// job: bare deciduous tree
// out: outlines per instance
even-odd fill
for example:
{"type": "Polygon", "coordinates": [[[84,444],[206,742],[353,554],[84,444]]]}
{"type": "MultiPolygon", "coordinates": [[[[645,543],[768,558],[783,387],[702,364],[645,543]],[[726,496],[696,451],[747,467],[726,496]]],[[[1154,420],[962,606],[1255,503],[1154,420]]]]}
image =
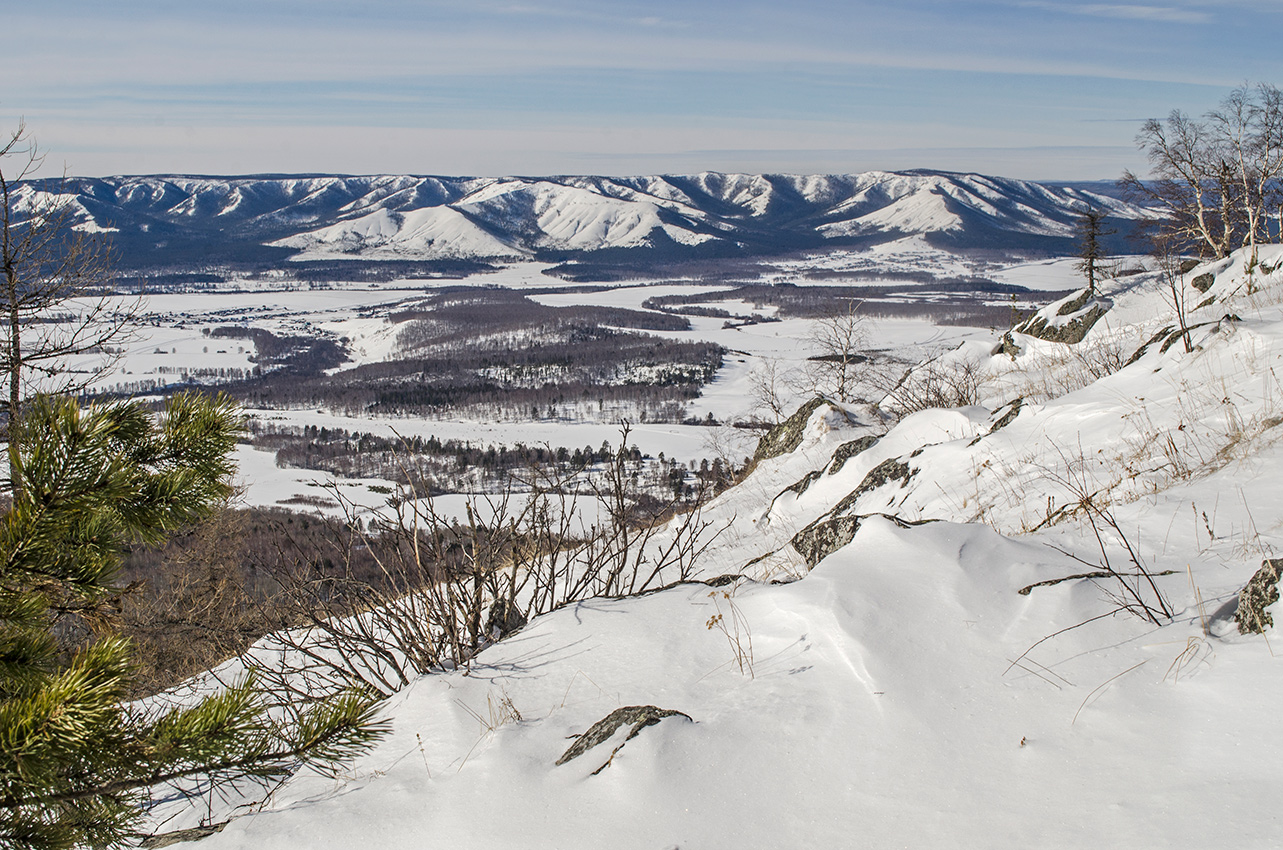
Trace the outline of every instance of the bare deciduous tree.
{"type": "Polygon", "coordinates": [[[749,395],[754,412],[764,413],[774,424],[783,421],[790,412],[788,406],[791,395],[789,371],[775,358],[763,357],[759,365],[753,369],[749,376],[749,395]]]}
{"type": "Polygon", "coordinates": [[[8,386],[2,407],[12,428],[18,423],[22,400],[34,390],[61,394],[82,391],[110,361],[105,357],[98,368],[71,372],[69,358],[92,353],[108,354],[107,347],[124,341],[139,310],[139,303],[121,305],[110,297],[113,281],[113,253],[109,244],[93,230],[92,223],[80,221],[81,208],[68,193],[43,191],[30,183],[45,158],[22,123],[0,147],[0,261],[4,275],[0,303],[0,373],[8,386]],[[5,163],[12,161],[17,165],[6,172],[5,163]]]}
{"type": "Polygon", "coordinates": [[[815,324],[811,342],[817,353],[810,358],[816,392],[831,393],[837,400],[844,403],[855,400],[855,366],[866,361],[866,357],[859,352],[867,345],[868,331],[865,316],[859,312],[860,302],[850,300],[845,311],[839,310],[821,318],[815,324]]]}
{"type": "Polygon", "coordinates": [[[1250,248],[1249,268],[1255,268],[1258,261],[1258,241],[1269,238],[1266,223],[1270,202],[1279,196],[1278,180],[1283,173],[1283,92],[1271,85],[1260,84],[1254,88],[1239,86],[1222,101],[1221,108],[1207,115],[1222,163],[1230,166],[1235,182],[1235,195],[1243,221],[1244,244],[1250,248]]]}
{"type": "Polygon", "coordinates": [[[625,426],[619,447],[590,480],[581,475],[552,479],[534,475],[525,483],[514,480],[502,492],[474,497],[466,504],[463,519],[440,514],[421,475],[407,464],[403,489],[383,509],[358,517],[353,506],[335,493],[349,513],[327,564],[285,558],[272,572],[281,589],[268,611],[279,655],[266,662],[252,659],[258,679],[277,693],[313,697],[355,686],[386,696],[433,669],[466,665],[477,651],[539,615],[580,600],[635,595],[693,577],[697,560],[723,530],[677,499],[645,506],[634,484],[635,467],[625,426]],[[374,555],[379,573],[373,581],[353,573],[352,557],[357,548],[374,555]]]}
{"type": "Polygon", "coordinates": [[[1173,310],[1178,323],[1185,353],[1191,353],[1193,349],[1189,331],[1183,259],[1177,252],[1170,238],[1165,239],[1160,236],[1155,240],[1153,255],[1160,273],[1163,286],[1164,299],[1173,310]]]}
{"type": "Polygon", "coordinates": [[[1250,264],[1256,265],[1258,242],[1268,240],[1267,212],[1279,203],[1283,163],[1283,92],[1270,84],[1237,87],[1222,102],[1219,109],[1207,113],[1201,121],[1176,110],[1164,121],[1152,119],[1145,122],[1135,140],[1153,166],[1148,180],[1126,171],[1119,182],[1134,200],[1156,207],[1163,217],[1153,223],[1158,238],[1172,241],[1177,252],[1190,251],[1220,259],[1239,247],[1251,248],[1250,264]]]}

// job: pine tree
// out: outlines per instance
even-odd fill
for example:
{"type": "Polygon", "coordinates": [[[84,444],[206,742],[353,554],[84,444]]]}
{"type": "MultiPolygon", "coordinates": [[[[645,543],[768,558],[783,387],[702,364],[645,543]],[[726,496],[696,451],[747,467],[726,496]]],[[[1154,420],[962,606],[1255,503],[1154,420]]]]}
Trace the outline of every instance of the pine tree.
{"type": "Polygon", "coordinates": [[[126,544],[155,544],[177,529],[206,517],[229,492],[230,452],[240,427],[238,414],[228,400],[182,395],[171,398],[158,419],[136,403],[83,406],[71,398],[36,397],[24,409],[11,507],[0,519],[0,845],[25,848],[110,847],[132,837],[148,801],[149,789],[196,775],[211,781],[280,777],[304,764],[331,770],[372,743],[384,729],[373,720],[374,698],[354,691],[304,708],[268,711],[274,701],[248,678],[189,706],[152,712],[122,704],[131,680],[130,644],[111,635],[79,647],[61,645],[54,627],[109,600],[126,544]]]}
{"type": "Polygon", "coordinates": [[[1089,292],[1095,296],[1102,263],[1107,256],[1101,241],[1103,237],[1114,232],[1104,227],[1105,213],[1096,207],[1088,206],[1079,215],[1077,226],[1079,263],[1075,266],[1087,279],[1089,292]]]}

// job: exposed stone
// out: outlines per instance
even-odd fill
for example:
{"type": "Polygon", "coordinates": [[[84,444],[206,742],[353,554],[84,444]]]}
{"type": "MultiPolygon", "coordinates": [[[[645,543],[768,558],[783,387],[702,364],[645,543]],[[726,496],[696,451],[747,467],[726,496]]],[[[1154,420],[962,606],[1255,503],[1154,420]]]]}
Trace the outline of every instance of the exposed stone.
{"type": "Polygon", "coordinates": [[[1057,311],[1057,316],[1067,316],[1077,312],[1083,309],[1093,296],[1092,292],[1085,288],[1079,295],[1063,304],[1057,311]]]}
{"type": "Polygon", "coordinates": [[[1188,326],[1185,330],[1176,329],[1170,332],[1160,347],[1160,353],[1165,353],[1185,336],[1190,335],[1197,329],[1213,324],[1212,322],[1204,322],[1188,326]]]}
{"type": "Polygon", "coordinates": [[[760,439],[753,460],[759,461],[780,456],[796,449],[801,443],[806,425],[813,413],[821,407],[830,403],[822,397],[816,397],[809,401],[782,423],[773,427],[760,439]]]}
{"type": "Polygon", "coordinates": [[[836,517],[831,512],[827,517],[812,523],[792,538],[791,544],[807,563],[808,569],[812,569],[832,553],[851,543],[863,522],[871,516],[881,517],[903,528],[936,522],[932,519],[909,521],[893,515],[878,513],[836,517]]]}
{"type": "Polygon", "coordinates": [[[1272,616],[1267,609],[1280,598],[1278,585],[1283,568],[1283,559],[1266,559],[1240,592],[1235,618],[1240,634],[1262,633],[1274,624],[1272,616]]]}
{"type": "Polygon", "coordinates": [[[1023,403],[1023,397],[1017,397],[1015,400],[995,410],[995,414],[1000,411],[1006,408],[1006,412],[995,422],[985,434],[978,435],[969,442],[968,447],[973,446],[980,442],[984,437],[990,435],[1011,423],[1018,415],[1023,403]]]}
{"type": "Polygon", "coordinates": [[[1179,274],[1186,274],[1196,268],[1201,264],[1201,261],[1196,259],[1188,259],[1181,261],[1179,267],[1179,274]]]}
{"type": "Polygon", "coordinates": [[[879,441],[880,437],[872,435],[869,435],[844,443],[834,451],[828,471],[829,476],[835,474],[841,470],[847,460],[866,451],[879,441]]]}
{"type": "Polygon", "coordinates": [[[817,470],[809,473],[800,480],[786,488],[780,495],[784,492],[792,492],[799,496],[805,493],[812,483],[824,475],[823,470],[817,470]]]}
{"type": "Polygon", "coordinates": [[[1005,427],[1017,418],[1023,404],[1023,397],[1018,397],[1009,404],[1007,412],[996,421],[990,428],[989,433],[992,433],[1005,427]]]}
{"type": "Polygon", "coordinates": [[[1000,354],[1008,355],[1013,361],[1021,352],[1021,348],[1015,341],[1011,331],[1006,331],[999,344],[991,352],[994,357],[1000,354]]]}
{"type": "Polygon", "coordinates": [[[1130,365],[1140,359],[1147,351],[1151,346],[1166,338],[1172,331],[1172,326],[1169,325],[1160,330],[1136,350],[1128,360],[1125,365],[1130,365]]]}
{"type": "Polygon", "coordinates": [[[733,573],[731,574],[724,574],[702,581],[706,586],[717,588],[732,584],[737,581],[745,579],[744,574],[733,573]]]}
{"type": "Polygon", "coordinates": [[[1034,317],[1019,329],[1022,333],[1048,341],[1066,344],[1075,344],[1082,341],[1090,329],[1109,309],[1102,304],[1096,304],[1078,317],[1061,325],[1050,325],[1043,317],[1034,317]]]}
{"type": "Polygon", "coordinates": [[[1191,281],[1191,285],[1201,293],[1206,293],[1211,288],[1215,281],[1215,275],[1209,272],[1194,277],[1191,281]]]}
{"type": "Polygon", "coordinates": [[[651,705],[621,707],[612,712],[604,718],[594,724],[571,745],[555,763],[561,765],[574,759],[601,743],[610,739],[620,727],[631,724],[631,729],[623,742],[613,750],[605,762],[593,772],[594,776],[609,765],[618,751],[644,728],[658,723],[666,717],[677,716],[693,722],[690,716],[680,711],[659,708],[651,705]]]}
{"type": "Polygon", "coordinates": [[[801,530],[792,539],[792,545],[807,563],[808,568],[812,569],[826,557],[852,541],[862,522],[864,516],[852,516],[818,521],[801,530]]]}
{"type": "Polygon", "coordinates": [[[851,507],[863,495],[893,480],[902,481],[901,487],[908,483],[914,472],[907,463],[891,458],[884,461],[870,471],[856,488],[839,502],[833,510],[833,514],[841,514],[851,507]]]}
{"type": "Polygon", "coordinates": [[[513,603],[508,600],[502,598],[495,601],[489,612],[486,629],[492,640],[499,640],[524,627],[529,620],[522,611],[513,603]]]}
{"type": "Polygon", "coordinates": [[[1094,324],[1108,311],[1112,304],[1108,299],[1099,297],[1089,289],[1083,289],[1059,305],[1054,316],[1049,317],[1049,307],[1017,326],[1013,330],[1039,339],[1066,344],[1075,344],[1081,341],[1094,324]]]}
{"type": "Polygon", "coordinates": [[[140,841],[138,847],[151,849],[167,847],[179,843],[199,840],[220,832],[226,827],[228,820],[223,822],[147,836],[140,841]]]}

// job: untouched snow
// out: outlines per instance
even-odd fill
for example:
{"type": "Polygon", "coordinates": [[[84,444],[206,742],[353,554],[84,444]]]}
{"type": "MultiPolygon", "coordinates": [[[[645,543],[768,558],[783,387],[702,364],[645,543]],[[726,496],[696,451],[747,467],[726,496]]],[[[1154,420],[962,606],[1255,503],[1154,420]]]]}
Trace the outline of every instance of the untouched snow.
{"type": "MultiPolygon", "coordinates": [[[[203,848],[387,847],[533,848],[911,847],[1265,847],[1277,845],[1278,705],[1283,698],[1277,626],[1265,636],[1238,636],[1232,617],[1237,590],[1283,543],[1283,362],[1283,274],[1255,277],[1249,295],[1240,255],[1215,267],[1214,303],[1191,312],[1193,350],[1153,345],[1128,365],[1094,382],[1062,347],[1018,335],[1015,357],[973,340],[935,362],[985,369],[979,405],[909,415],[864,452],[834,464],[836,449],[874,431],[866,412],[823,406],[806,421],[797,450],[759,463],[748,478],[710,504],[704,516],[728,527],[700,564],[703,577],[742,572],[750,577],[724,585],[686,584],[636,599],[586,601],[551,613],[476,656],[469,670],[427,675],[388,701],[392,736],[336,779],[301,774],[204,842],[203,848]],[[1123,537],[1153,574],[1173,613],[1156,624],[1117,610],[1115,581],[1078,579],[1016,591],[1092,569],[1101,556],[1091,525],[1072,506],[1071,484],[1079,480],[1118,527],[1096,527],[1114,566],[1129,571],[1123,537]],[[575,760],[555,765],[574,737],[620,706],[646,704],[679,711],[624,743],[624,731],[575,760]],[[842,516],[866,515],[855,536],[808,571],[791,536],[845,501],[842,516]],[[885,460],[904,462],[912,474],[862,488],[867,474],[885,460]],[[998,426],[1016,393],[1027,399],[1015,417],[998,426]],[[905,527],[877,513],[936,521],[905,527]]],[[[1085,357],[1121,340],[1145,339],[1173,322],[1156,279],[1140,275],[1106,287],[1113,307],[1077,350],[1085,357]]],[[[176,818],[166,829],[197,822],[204,809],[176,818]]]]}
{"type": "Polygon", "coordinates": [[[395,259],[399,258],[434,259],[469,257],[498,258],[519,257],[525,254],[525,250],[507,243],[484,230],[459,211],[449,207],[433,207],[402,213],[381,209],[351,220],[269,243],[274,246],[302,249],[300,253],[290,258],[297,261],[321,259],[395,259]]]}

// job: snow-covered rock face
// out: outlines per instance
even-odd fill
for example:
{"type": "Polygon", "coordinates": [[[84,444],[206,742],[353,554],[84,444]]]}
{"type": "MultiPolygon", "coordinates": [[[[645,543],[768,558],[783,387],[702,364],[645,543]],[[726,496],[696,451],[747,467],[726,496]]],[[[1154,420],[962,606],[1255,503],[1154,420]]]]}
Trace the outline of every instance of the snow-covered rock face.
{"type": "Polygon", "coordinates": [[[225,238],[243,251],[246,242],[293,250],[295,259],[359,258],[368,260],[505,259],[543,252],[658,249],[666,255],[714,242],[745,252],[817,247],[852,239],[874,243],[915,234],[944,235],[957,246],[977,239],[989,247],[1028,245],[1028,239],[1065,240],[1084,202],[1122,220],[1142,217],[1143,211],[1117,200],[1081,191],[998,178],[930,172],[872,172],[853,175],[785,175],[705,174],[638,177],[482,178],[420,177],[407,175],[213,178],[173,176],[74,179],[44,188],[72,194],[84,211],[84,226],[118,230],[117,241],[139,258],[162,237],[168,252],[225,238]]]}
{"type": "MultiPolygon", "coordinates": [[[[1273,791],[1283,744],[1272,733],[1283,692],[1276,627],[1258,616],[1266,637],[1240,635],[1233,616],[1239,589],[1283,544],[1283,272],[1272,271],[1283,252],[1272,250],[1249,284],[1240,256],[1190,274],[1213,273],[1212,302],[1189,312],[1190,345],[1141,345],[1177,324],[1157,278],[1142,275],[1104,286],[1111,310],[1074,347],[1015,333],[1015,354],[980,344],[939,359],[987,369],[979,406],[914,413],[886,431],[862,411],[818,403],[796,423],[786,449],[763,457],[749,476],[708,505],[703,517],[726,528],[699,564],[704,577],[740,572],[750,578],[714,587],[691,582],[640,598],[581,602],[546,615],[476,657],[469,670],[424,677],[388,702],[393,736],[338,780],[300,775],[204,844],[206,848],[348,847],[376,840],[388,846],[597,848],[716,847],[1274,846],[1278,840],[1273,791]],[[560,766],[571,740],[626,706],[656,706],[686,716],[646,727],[622,748],[629,726],[560,766]],[[793,542],[808,527],[842,521],[845,538],[809,563],[793,542]],[[1131,590],[1162,595],[1171,613],[1155,624],[1126,611],[1131,590]]],[[[208,815],[201,807],[165,825],[175,829],[208,815]]]]}

